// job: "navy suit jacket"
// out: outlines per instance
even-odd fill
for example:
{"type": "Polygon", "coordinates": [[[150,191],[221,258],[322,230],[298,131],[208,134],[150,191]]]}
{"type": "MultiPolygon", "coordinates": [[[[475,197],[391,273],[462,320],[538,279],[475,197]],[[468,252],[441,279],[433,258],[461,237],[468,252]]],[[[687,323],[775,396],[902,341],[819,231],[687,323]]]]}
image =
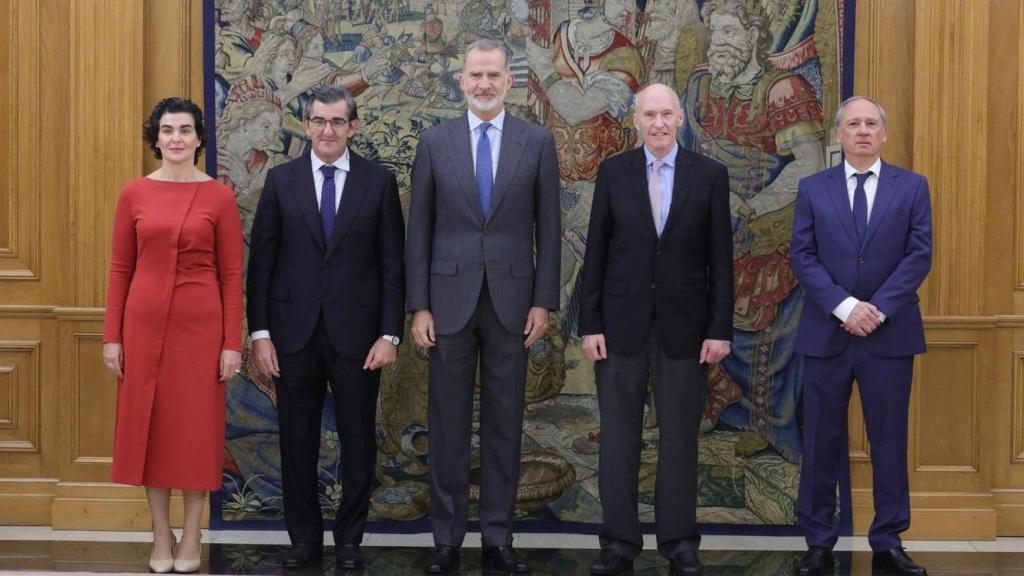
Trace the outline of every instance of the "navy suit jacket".
{"type": "Polygon", "coordinates": [[[652,321],[665,354],[674,358],[698,358],[704,339],[732,340],[733,258],[729,201],[729,177],[725,165],[679,146],[677,154],[671,205],[661,237],[657,234],[649,198],[645,152],[642,147],[615,155],[600,164],[596,181],[583,268],[579,335],[604,334],[608,351],[621,355],[636,354],[645,348],[652,321]]]}
{"type": "Polygon", "coordinates": [[[798,351],[811,357],[828,357],[841,353],[854,336],[845,331],[832,312],[848,296],[872,303],[887,316],[886,321],[864,341],[871,354],[882,357],[907,356],[926,352],[925,340],[917,290],[930,270],[932,249],[931,208],[927,181],[923,176],[884,162],[880,171],[877,190],[863,243],[858,242],[843,165],[801,179],[795,210],[790,252],[791,265],[805,293],[805,302],[799,326],[796,346],[798,351]]]}
{"type": "Polygon", "coordinates": [[[346,177],[332,238],[324,239],[309,153],[269,170],[252,227],[247,279],[247,319],[250,332],[268,329],[278,353],[295,353],[307,345],[322,313],[329,339],[336,352],[345,358],[363,360],[379,335],[402,335],[404,323],[404,226],[395,177],[390,171],[350,151],[350,170],[346,177]]]}

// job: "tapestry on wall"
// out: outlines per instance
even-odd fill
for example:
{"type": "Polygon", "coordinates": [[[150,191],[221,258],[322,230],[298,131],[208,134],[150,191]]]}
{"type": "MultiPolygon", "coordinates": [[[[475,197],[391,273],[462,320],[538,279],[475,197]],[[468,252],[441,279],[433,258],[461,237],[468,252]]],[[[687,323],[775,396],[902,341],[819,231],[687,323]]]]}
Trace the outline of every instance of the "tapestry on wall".
{"type": "MultiPolygon", "coordinates": [[[[510,48],[515,81],[506,101],[511,112],[551,129],[558,145],[563,233],[561,304],[547,336],[530,348],[518,518],[570,530],[601,522],[596,474],[600,441],[593,367],[582,355],[577,330],[580,278],[594,178],[600,160],[638,145],[631,114],[634,92],[647,83],[660,82],[676,88],[686,115],[680,142],[729,166],[734,249],[735,298],[733,354],[709,374],[699,454],[699,520],[706,524],[793,525],[800,458],[800,357],[794,353],[795,331],[803,300],[787,258],[797,180],[823,168],[830,113],[849,89],[852,13],[844,0],[207,0],[208,110],[216,125],[216,145],[209,156],[219,179],[235,191],[247,236],[268,169],[309,152],[301,122],[311,88],[327,84],[346,86],[357,96],[362,123],[350,146],[396,173],[404,207],[408,209],[411,167],[419,133],[467,109],[457,81],[465,45],[481,37],[502,40],[510,48]]],[[[397,363],[384,370],[377,413],[378,466],[370,513],[378,531],[423,525],[427,512],[427,360],[406,332],[397,363]]],[[[241,375],[230,382],[224,484],[214,503],[213,523],[222,527],[281,518],[281,489],[274,384],[256,370],[248,353],[241,375]]],[[[324,410],[320,464],[321,507],[331,518],[340,500],[337,435],[330,401],[324,410]]],[[[659,419],[673,417],[650,405],[646,412],[640,487],[641,520],[652,522],[659,419]]]]}

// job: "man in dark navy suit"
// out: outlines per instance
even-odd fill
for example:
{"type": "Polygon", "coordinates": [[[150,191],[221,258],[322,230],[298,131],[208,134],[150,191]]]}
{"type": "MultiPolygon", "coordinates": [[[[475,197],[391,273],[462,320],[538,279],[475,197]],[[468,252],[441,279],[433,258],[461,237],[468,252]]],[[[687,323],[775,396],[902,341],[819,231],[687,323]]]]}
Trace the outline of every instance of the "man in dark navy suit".
{"type": "Polygon", "coordinates": [[[387,170],[347,149],[348,138],[358,129],[357,103],[344,88],[329,86],[314,91],[303,126],[312,144],[311,153],[269,170],[253,225],[247,284],[247,311],[257,368],[274,377],[277,394],[285,523],[293,545],[283,558],[285,568],[302,567],[321,560],[323,530],[318,491],[318,462],[321,414],[328,383],[333,393],[341,452],[342,499],[335,520],[336,567],[353,570],[365,564],[359,548],[366,520],[376,452],[374,424],[381,367],[394,362],[404,321],[404,227],[395,176],[387,170]]]}
{"type": "Polygon", "coordinates": [[[917,291],[930,269],[932,245],[929,190],[925,177],[881,161],[879,152],[886,139],[887,118],[882,107],[870,99],[858,96],[845,101],[836,113],[835,132],[845,156],[845,163],[801,180],[794,216],[790,260],[806,296],[797,338],[797,350],[804,355],[803,456],[797,513],[810,549],[795,569],[800,576],[818,575],[833,570],[832,550],[840,531],[835,521],[836,490],[847,431],[847,411],[854,379],[858,384],[871,451],[875,517],[869,532],[875,573],[922,576],[927,572],[910,559],[901,546],[900,534],[911,525],[907,462],[907,423],[914,355],[927,351],[917,291]]]}

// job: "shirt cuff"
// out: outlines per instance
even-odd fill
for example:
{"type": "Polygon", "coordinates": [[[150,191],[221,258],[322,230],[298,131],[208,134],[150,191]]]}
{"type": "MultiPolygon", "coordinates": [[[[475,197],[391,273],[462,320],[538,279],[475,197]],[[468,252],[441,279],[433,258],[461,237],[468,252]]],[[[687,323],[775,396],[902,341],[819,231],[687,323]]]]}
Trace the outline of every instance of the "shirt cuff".
{"type": "Polygon", "coordinates": [[[835,316],[845,323],[854,308],[860,301],[852,296],[848,297],[835,308],[832,313],[835,316]]]}
{"type": "Polygon", "coordinates": [[[270,334],[269,330],[259,330],[251,333],[251,340],[255,341],[261,339],[270,339],[270,334]]]}

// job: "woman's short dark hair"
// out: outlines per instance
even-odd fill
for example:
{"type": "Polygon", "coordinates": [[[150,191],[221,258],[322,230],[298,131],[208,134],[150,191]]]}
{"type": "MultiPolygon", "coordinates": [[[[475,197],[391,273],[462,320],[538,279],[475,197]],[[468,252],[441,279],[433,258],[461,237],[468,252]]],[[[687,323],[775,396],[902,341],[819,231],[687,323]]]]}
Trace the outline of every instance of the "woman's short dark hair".
{"type": "Polygon", "coordinates": [[[158,146],[158,142],[160,127],[160,121],[165,114],[172,113],[189,113],[193,116],[194,126],[199,142],[193,162],[197,163],[206,144],[206,137],[203,120],[203,115],[199,106],[187,99],[176,97],[171,97],[162,100],[156,104],[143,126],[143,137],[152,150],[156,159],[162,159],[162,154],[158,146]]]}

